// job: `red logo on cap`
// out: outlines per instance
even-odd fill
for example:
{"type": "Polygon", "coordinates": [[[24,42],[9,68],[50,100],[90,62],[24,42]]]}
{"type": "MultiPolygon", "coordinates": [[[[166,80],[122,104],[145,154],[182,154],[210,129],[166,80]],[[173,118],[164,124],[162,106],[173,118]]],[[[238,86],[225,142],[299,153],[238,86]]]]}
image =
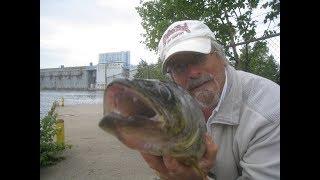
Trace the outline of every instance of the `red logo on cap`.
{"type": "Polygon", "coordinates": [[[188,25],[186,24],[188,23],[184,23],[184,25],[178,25],[174,27],[173,28],[168,30],[166,34],[164,35],[163,40],[163,44],[165,45],[170,41],[176,37],[180,35],[185,31],[189,33],[192,32],[189,29],[188,25]],[[174,33],[178,31],[183,31],[179,33],[173,37],[169,39],[168,40],[169,36],[170,36],[174,33]]]}

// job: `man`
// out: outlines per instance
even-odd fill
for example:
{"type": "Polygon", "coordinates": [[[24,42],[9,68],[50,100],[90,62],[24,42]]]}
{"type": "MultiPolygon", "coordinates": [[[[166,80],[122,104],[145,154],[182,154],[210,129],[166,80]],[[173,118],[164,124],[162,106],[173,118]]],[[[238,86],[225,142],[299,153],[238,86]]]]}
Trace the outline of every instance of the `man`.
{"type": "MultiPolygon", "coordinates": [[[[229,65],[224,53],[223,48],[216,42],[212,31],[203,22],[192,20],[174,22],[164,33],[159,43],[159,49],[160,57],[163,61],[163,71],[169,74],[173,81],[189,91],[192,96],[199,102],[205,116],[207,128],[206,142],[207,150],[200,162],[200,166],[208,175],[207,179],[229,180],[234,179],[280,179],[280,104],[279,91],[280,87],[275,83],[269,80],[259,76],[245,72],[236,70],[229,65]]],[[[184,166],[171,157],[159,157],[141,153],[143,157],[150,167],[159,173],[161,177],[168,179],[203,179],[192,168],[184,166]]]]}

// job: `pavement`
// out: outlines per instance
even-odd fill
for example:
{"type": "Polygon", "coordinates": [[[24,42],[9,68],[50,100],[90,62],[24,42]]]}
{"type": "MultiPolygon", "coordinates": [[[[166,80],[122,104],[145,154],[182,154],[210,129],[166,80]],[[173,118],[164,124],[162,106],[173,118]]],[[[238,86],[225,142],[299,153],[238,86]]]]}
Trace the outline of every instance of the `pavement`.
{"type": "Polygon", "coordinates": [[[83,179],[106,180],[152,180],[157,179],[156,176],[152,170],[146,163],[137,151],[128,148],[111,135],[103,131],[98,127],[98,123],[102,116],[102,104],[91,104],[89,105],[76,105],[60,107],[57,108],[58,117],[64,120],[65,132],[65,140],[67,144],[71,144],[72,148],[66,150],[63,154],[65,159],[50,167],[40,168],[40,180],[46,180],[83,179]]]}

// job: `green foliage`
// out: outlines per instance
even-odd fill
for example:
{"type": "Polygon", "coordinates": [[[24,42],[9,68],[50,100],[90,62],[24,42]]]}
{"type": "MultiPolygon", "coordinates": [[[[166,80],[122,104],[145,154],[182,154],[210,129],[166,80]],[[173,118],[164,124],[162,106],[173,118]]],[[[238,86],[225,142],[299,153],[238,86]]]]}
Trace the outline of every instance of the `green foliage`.
{"type": "Polygon", "coordinates": [[[204,8],[203,1],[191,0],[192,1],[178,0],[161,0],[157,1],[140,1],[140,7],[136,7],[137,12],[142,18],[142,27],[145,29],[146,33],[141,35],[145,38],[144,42],[150,50],[156,50],[162,34],[170,24],[176,21],[184,19],[198,19],[200,13],[201,15],[204,8]]]}
{"type": "MultiPolygon", "coordinates": [[[[136,7],[137,11],[142,18],[142,25],[146,32],[143,36],[145,38],[144,42],[150,50],[156,50],[158,44],[161,36],[169,25],[175,21],[189,19],[194,19],[203,20],[214,32],[217,40],[224,45],[230,44],[239,41],[252,38],[256,34],[255,30],[256,26],[255,21],[253,21],[251,17],[253,8],[257,8],[259,1],[257,0],[236,0],[232,1],[226,0],[160,0],[156,1],[152,1],[140,2],[140,6],[136,7]]],[[[232,59],[236,56],[238,56],[236,51],[231,52],[228,47],[226,50],[226,54],[232,59]]]]}
{"type": "MultiPolygon", "coordinates": [[[[246,62],[242,62],[243,58],[243,54],[238,55],[238,51],[235,47],[229,48],[225,46],[239,42],[246,41],[255,37],[256,33],[257,23],[252,16],[254,9],[268,9],[268,13],[264,17],[266,23],[275,20],[280,15],[280,5],[279,0],[271,0],[261,5],[261,0],[188,0],[168,0],[146,1],[141,0],[139,6],[135,8],[142,19],[141,24],[145,31],[142,35],[144,39],[143,43],[152,51],[157,51],[157,46],[163,33],[169,25],[176,21],[190,19],[197,19],[205,22],[214,33],[217,41],[226,47],[225,50],[226,55],[231,63],[236,69],[241,69],[245,66],[241,64],[246,62]]],[[[260,72],[255,70],[265,67],[274,66],[271,62],[273,62],[269,57],[266,59],[268,53],[268,49],[263,56],[259,51],[261,57],[255,61],[256,68],[250,68],[246,70],[253,73],[260,72]],[[265,61],[270,62],[268,66],[265,61]]],[[[264,76],[270,77],[274,76],[273,71],[267,70],[262,70],[266,73],[268,72],[272,73],[264,76]]],[[[275,33],[274,31],[266,30],[265,35],[275,33]]],[[[278,73],[278,79],[280,79],[280,73],[278,73]]],[[[138,76],[142,76],[140,73],[138,76]]]]}
{"type": "Polygon", "coordinates": [[[249,46],[249,44],[246,50],[246,46],[240,50],[242,53],[240,57],[241,61],[243,62],[241,65],[240,69],[249,72],[256,74],[271,80],[279,84],[280,84],[280,67],[276,62],[273,56],[272,55],[268,55],[268,50],[267,43],[265,42],[259,41],[261,42],[256,42],[253,47],[249,46]]]}
{"type": "Polygon", "coordinates": [[[163,81],[168,81],[169,79],[166,75],[162,74],[162,62],[160,59],[156,64],[152,64],[148,65],[146,61],[142,60],[141,60],[137,68],[137,72],[134,76],[134,78],[149,79],[157,79],[163,81]]]}
{"type": "Polygon", "coordinates": [[[148,75],[149,75],[148,71],[147,71],[149,67],[148,66],[147,62],[143,60],[141,60],[138,65],[137,68],[137,72],[134,76],[134,78],[142,78],[147,79],[148,75]]]}
{"type": "MultiPolygon", "coordinates": [[[[280,14],[280,0],[273,0],[269,2],[267,2],[261,6],[266,9],[267,8],[269,7],[271,9],[267,14],[265,17],[264,22],[265,23],[272,21],[277,18],[280,14]]],[[[277,25],[280,26],[280,23],[277,25]]]]}
{"type": "Polygon", "coordinates": [[[54,141],[54,138],[56,134],[56,129],[55,127],[57,119],[57,114],[55,111],[58,102],[54,102],[51,108],[51,109],[45,117],[40,120],[40,166],[44,166],[53,165],[60,161],[61,160],[65,158],[59,155],[67,148],[71,148],[71,145],[65,144],[59,144],[54,141]]]}

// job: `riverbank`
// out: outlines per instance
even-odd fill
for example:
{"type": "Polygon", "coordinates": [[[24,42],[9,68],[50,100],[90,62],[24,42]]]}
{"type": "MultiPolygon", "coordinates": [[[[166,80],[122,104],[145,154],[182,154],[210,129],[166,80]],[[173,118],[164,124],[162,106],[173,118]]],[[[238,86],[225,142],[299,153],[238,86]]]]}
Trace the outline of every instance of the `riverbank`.
{"type": "Polygon", "coordinates": [[[72,145],[72,148],[67,150],[64,154],[66,159],[51,167],[41,168],[40,171],[40,180],[67,179],[98,179],[118,180],[122,179],[151,180],[155,178],[155,176],[153,172],[144,161],[138,152],[135,151],[128,148],[122,144],[114,137],[104,132],[98,127],[98,123],[102,115],[102,104],[92,104],[88,105],[73,105],[56,108],[60,118],[64,119],[65,133],[65,139],[67,143],[72,145]]]}

